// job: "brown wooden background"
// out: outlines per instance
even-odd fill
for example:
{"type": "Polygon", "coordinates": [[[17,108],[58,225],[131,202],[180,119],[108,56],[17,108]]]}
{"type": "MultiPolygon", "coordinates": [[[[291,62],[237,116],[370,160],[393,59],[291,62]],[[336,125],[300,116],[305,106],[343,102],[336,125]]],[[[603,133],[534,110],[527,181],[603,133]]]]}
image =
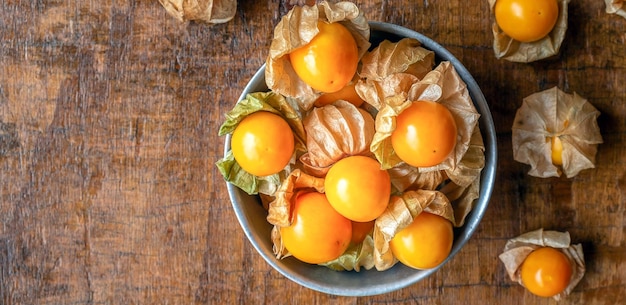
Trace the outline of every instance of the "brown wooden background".
{"type": "Polygon", "coordinates": [[[157,1],[82,1],[5,0],[0,2],[0,304],[465,304],[554,304],[554,300],[535,297],[510,281],[497,257],[507,239],[538,228],[570,231],[573,241],[584,244],[588,272],[571,296],[560,304],[626,304],[626,19],[605,13],[605,4],[598,0],[571,0],[569,27],[565,42],[558,57],[526,65],[496,60],[492,48],[491,20],[487,0],[452,1],[358,0],[368,19],[394,23],[419,31],[444,45],[465,64],[482,88],[496,122],[499,156],[498,181],[486,216],[472,240],[450,263],[426,280],[399,291],[374,297],[352,298],[325,295],[294,284],[269,267],[249,244],[231,209],[225,185],[213,163],[221,157],[224,139],[216,135],[224,113],[233,106],[244,85],[265,60],[273,27],[287,10],[280,1],[240,1],[235,19],[223,25],[182,24],[169,16],[157,1]],[[599,122],[605,142],[599,148],[596,167],[573,178],[538,179],[526,175],[528,167],[512,160],[511,125],[523,97],[554,86],[584,96],[602,112],[599,122]]]}

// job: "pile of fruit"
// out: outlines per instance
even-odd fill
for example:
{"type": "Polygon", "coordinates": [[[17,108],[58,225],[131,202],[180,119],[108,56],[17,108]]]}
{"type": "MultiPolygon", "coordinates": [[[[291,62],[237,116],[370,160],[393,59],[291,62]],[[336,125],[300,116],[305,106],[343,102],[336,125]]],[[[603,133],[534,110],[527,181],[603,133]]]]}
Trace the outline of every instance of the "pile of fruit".
{"type": "Polygon", "coordinates": [[[292,256],[306,263],[324,265],[336,270],[388,269],[398,262],[417,269],[435,268],[449,256],[454,238],[453,228],[462,226],[479,193],[480,174],[485,162],[484,147],[478,125],[479,114],[474,107],[465,84],[449,61],[436,62],[433,52],[422,47],[419,41],[408,38],[371,45],[369,24],[357,6],[349,2],[330,3],[322,2],[313,6],[294,7],[276,27],[266,66],[265,78],[269,91],[250,93],[229,111],[219,135],[231,134],[230,151],[216,164],[226,180],[252,195],[259,195],[268,212],[267,219],[274,227],[271,238],[277,258],[292,256]]]}

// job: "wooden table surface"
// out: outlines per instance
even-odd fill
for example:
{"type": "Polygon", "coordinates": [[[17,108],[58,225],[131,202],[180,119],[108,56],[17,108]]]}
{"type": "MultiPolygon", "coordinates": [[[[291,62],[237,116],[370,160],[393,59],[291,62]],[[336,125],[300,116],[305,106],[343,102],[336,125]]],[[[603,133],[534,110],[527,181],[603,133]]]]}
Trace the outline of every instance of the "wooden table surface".
{"type": "Polygon", "coordinates": [[[568,34],[558,56],[528,65],[495,59],[492,47],[491,20],[487,0],[451,1],[368,0],[356,1],[368,19],[398,24],[425,34],[449,49],[471,72],[486,96],[496,125],[499,159],[497,181],[487,213],[470,242],[445,266],[424,281],[392,293],[362,298],[330,296],[299,286],[277,273],[259,256],[244,235],[231,207],[224,182],[214,164],[223,154],[224,138],[216,136],[225,112],[233,106],[245,84],[266,59],[273,28],[287,11],[281,1],[240,1],[235,18],[228,23],[212,26],[196,23],[183,24],[168,15],[158,1],[59,1],[11,0],[0,2],[0,304],[525,304],[556,304],[554,300],[535,297],[510,280],[497,257],[508,238],[539,228],[570,231],[573,242],[583,244],[588,272],[570,296],[559,304],[626,304],[626,18],[606,13],[603,1],[582,0],[570,2],[568,34]],[[511,138],[513,118],[524,97],[555,86],[588,99],[602,113],[598,121],[604,140],[598,151],[596,168],[583,171],[575,178],[535,178],[528,175],[529,166],[513,161],[511,138]]]}

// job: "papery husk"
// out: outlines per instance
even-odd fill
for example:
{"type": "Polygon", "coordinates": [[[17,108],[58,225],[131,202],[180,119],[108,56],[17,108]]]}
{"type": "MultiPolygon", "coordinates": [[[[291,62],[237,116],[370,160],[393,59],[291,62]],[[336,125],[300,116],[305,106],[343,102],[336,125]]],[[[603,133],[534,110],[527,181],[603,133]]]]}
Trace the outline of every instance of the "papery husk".
{"type": "Polygon", "coordinates": [[[269,195],[261,193],[259,193],[259,198],[261,201],[262,206],[267,210],[269,209],[269,203],[275,200],[275,198],[273,195],[269,195]]]}
{"type": "Polygon", "coordinates": [[[479,198],[480,191],[481,173],[485,165],[485,149],[481,133],[477,124],[472,135],[468,149],[461,160],[454,169],[444,170],[451,181],[439,189],[448,197],[452,204],[455,216],[454,227],[462,227],[467,216],[473,209],[477,199],[479,198]]]}
{"type": "Polygon", "coordinates": [[[191,21],[200,21],[209,24],[216,24],[228,22],[235,16],[237,7],[237,0],[159,0],[159,1],[169,14],[182,22],[191,21]]]}
{"type": "Polygon", "coordinates": [[[567,30],[568,16],[568,4],[570,0],[557,0],[559,9],[559,14],[556,24],[550,33],[545,37],[533,42],[521,42],[513,39],[504,33],[499,27],[495,21],[494,7],[497,0],[488,0],[490,7],[492,20],[494,20],[492,26],[492,32],[494,37],[493,46],[496,58],[503,59],[514,62],[520,62],[527,63],[547,58],[558,54],[560,48],[564,39],[567,30]]]}
{"type": "Polygon", "coordinates": [[[451,204],[447,197],[442,193],[438,191],[428,190],[407,191],[400,196],[392,196],[389,204],[386,210],[376,219],[373,233],[374,247],[374,260],[375,266],[378,271],[383,271],[388,269],[397,263],[397,259],[393,255],[389,243],[395,234],[413,222],[414,218],[422,212],[426,212],[438,215],[443,217],[454,223],[454,212],[451,204]]]}
{"type": "Polygon", "coordinates": [[[366,236],[362,243],[357,244],[353,244],[338,258],[332,261],[322,264],[323,265],[331,269],[338,271],[353,271],[359,272],[363,269],[368,270],[372,269],[375,265],[374,260],[374,242],[371,234],[366,236]]]}
{"type": "Polygon", "coordinates": [[[373,117],[367,112],[346,101],[339,100],[334,103],[321,107],[314,107],[303,120],[304,127],[307,134],[306,145],[308,151],[299,158],[306,172],[320,177],[325,176],[331,165],[345,157],[356,155],[371,155],[369,149],[375,130],[373,117]]]}
{"type": "Polygon", "coordinates": [[[362,67],[360,71],[360,77],[380,81],[391,75],[399,73],[405,73],[414,75],[421,79],[434,68],[434,52],[421,47],[421,43],[417,39],[411,38],[404,38],[395,43],[388,40],[384,40],[375,48],[363,56],[362,61],[362,67]]]}
{"type": "Polygon", "coordinates": [[[325,0],[313,6],[296,6],[285,15],[274,29],[274,35],[270,46],[269,55],[266,61],[265,77],[268,88],[283,95],[296,98],[299,103],[300,108],[306,111],[312,107],[315,100],[322,93],[315,90],[301,80],[294,71],[287,55],[294,50],[305,45],[315,37],[319,31],[317,27],[318,19],[332,23],[338,22],[345,26],[355,38],[359,52],[359,60],[369,48],[370,29],[366,18],[356,4],[349,2],[330,3],[325,0]]]}
{"type": "Polygon", "coordinates": [[[460,186],[453,182],[450,182],[443,187],[440,191],[448,197],[452,204],[454,212],[455,218],[453,226],[457,228],[463,226],[467,215],[471,212],[475,205],[476,201],[479,197],[480,187],[480,178],[478,177],[465,187],[460,186]]]}
{"type": "Polygon", "coordinates": [[[276,174],[261,177],[250,174],[241,168],[234,158],[232,151],[228,151],[225,157],[215,163],[226,181],[240,188],[250,195],[261,193],[269,195],[273,195],[282,181],[296,166],[296,162],[298,155],[306,151],[305,140],[306,136],[300,114],[295,110],[293,105],[284,97],[273,92],[256,92],[247,95],[244,99],[238,102],[226,115],[226,119],[220,127],[219,134],[221,136],[232,133],[240,122],[249,115],[258,111],[266,111],[280,115],[289,125],[294,133],[295,141],[295,146],[294,153],[290,162],[282,171],[276,174]]]}
{"type": "Polygon", "coordinates": [[[473,183],[475,179],[479,178],[482,171],[485,165],[485,148],[482,136],[478,125],[476,125],[472,133],[469,143],[468,148],[460,161],[454,169],[449,169],[445,170],[447,175],[451,181],[462,187],[466,187],[473,183]]]}
{"type": "Polygon", "coordinates": [[[531,165],[529,175],[543,178],[560,176],[562,171],[569,178],[576,176],[582,170],[595,167],[595,159],[598,144],[603,142],[597,120],[600,112],[585,99],[574,93],[569,95],[555,87],[547,90],[533,94],[525,98],[522,105],[517,111],[512,128],[512,134],[513,156],[516,161],[531,165]],[[563,165],[559,168],[552,163],[550,138],[555,136],[560,138],[563,146],[562,160],[563,165]]]}
{"type": "Polygon", "coordinates": [[[457,127],[457,142],[453,152],[443,161],[437,165],[429,167],[418,167],[420,173],[424,172],[454,169],[467,150],[475,127],[480,116],[473,104],[466,85],[460,77],[450,62],[444,61],[418,81],[412,85],[407,93],[384,99],[384,105],[376,115],[376,132],[370,148],[385,170],[404,162],[396,155],[391,143],[391,135],[396,126],[396,117],[414,101],[429,101],[441,103],[449,109],[454,119],[457,127]]]}
{"type": "Polygon", "coordinates": [[[378,110],[383,106],[383,102],[386,98],[406,93],[414,83],[421,79],[434,68],[434,52],[421,47],[421,43],[417,40],[412,38],[404,38],[397,42],[391,42],[386,39],[370,52],[366,53],[361,60],[362,65],[359,75],[363,80],[359,81],[355,87],[359,95],[369,104],[378,110]]]}
{"type": "Polygon", "coordinates": [[[418,189],[429,190],[435,190],[443,183],[449,179],[445,171],[435,171],[420,173],[418,169],[405,163],[401,163],[396,166],[387,170],[390,176],[391,182],[394,188],[399,192],[403,192],[407,190],[414,190],[418,189]]]}
{"type": "Polygon", "coordinates": [[[583,277],[585,272],[585,264],[583,250],[581,244],[571,245],[569,232],[562,232],[539,229],[521,235],[507,241],[503,253],[498,256],[503,263],[511,280],[516,282],[523,286],[520,274],[520,268],[527,256],[533,251],[541,247],[551,247],[557,249],[566,255],[572,265],[572,274],[569,284],[563,292],[552,297],[558,301],[570,294],[571,292],[583,277]]]}
{"type": "Polygon", "coordinates": [[[278,259],[289,256],[289,253],[282,243],[280,232],[280,227],[287,227],[291,225],[292,221],[291,215],[292,203],[296,195],[300,192],[315,192],[324,193],[324,179],[311,176],[296,168],[283,180],[279,188],[275,193],[275,197],[274,201],[270,202],[267,217],[267,221],[274,226],[272,230],[271,237],[274,245],[273,250],[278,259]]]}
{"type": "Polygon", "coordinates": [[[625,18],[626,18],[626,12],[624,9],[624,1],[622,0],[605,0],[606,8],[606,13],[611,14],[616,14],[625,18]]]}

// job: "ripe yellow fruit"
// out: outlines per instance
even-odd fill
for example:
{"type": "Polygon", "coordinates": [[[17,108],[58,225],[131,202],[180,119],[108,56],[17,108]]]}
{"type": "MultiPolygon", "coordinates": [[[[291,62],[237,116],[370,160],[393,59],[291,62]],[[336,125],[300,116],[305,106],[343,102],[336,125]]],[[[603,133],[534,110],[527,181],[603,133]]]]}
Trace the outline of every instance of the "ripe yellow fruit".
{"type": "Polygon", "coordinates": [[[555,165],[559,166],[563,165],[562,155],[563,149],[562,141],[561,141],[559,137],[556,136],[551,138],[551,155],[552,163],[555,165]]]}
{"type": "Polygon", "coordinates": [[[548,247],[543,247],[535,250],[529,254],[520,267],[520,276],[525,287],[533,294],[544,297],[551,297],[560,293],[568,286],[571,279],[572,271],[572,267],[568,258],[560,251],[556,249],[548,247]]]}
{"type": "Polygon", "coordinates": [[[390,247],[394,256],[402,263],[410,267],[417,269],[430,269],[435,267],[442,263],[448,256],[451,250],[453,242],[453,232],[452,223],[448,220],[440,216],[426,212],[421,212],[410,225],[404,228],[394,236],[390,242],[390,247]]]}
{"type": "Polygon", "coordinates": [[[297,75],[307,84],[318,91],[330,93],[339,91],[347,85],[353,78],[357,69],[359,58],[358,47],[356,42],[349,30],[338,22],[330,23],[319,21],[318,24],[319,33],[307,44],[293,51],[289,55],[290,61],[293,68],[297,75]]]}

